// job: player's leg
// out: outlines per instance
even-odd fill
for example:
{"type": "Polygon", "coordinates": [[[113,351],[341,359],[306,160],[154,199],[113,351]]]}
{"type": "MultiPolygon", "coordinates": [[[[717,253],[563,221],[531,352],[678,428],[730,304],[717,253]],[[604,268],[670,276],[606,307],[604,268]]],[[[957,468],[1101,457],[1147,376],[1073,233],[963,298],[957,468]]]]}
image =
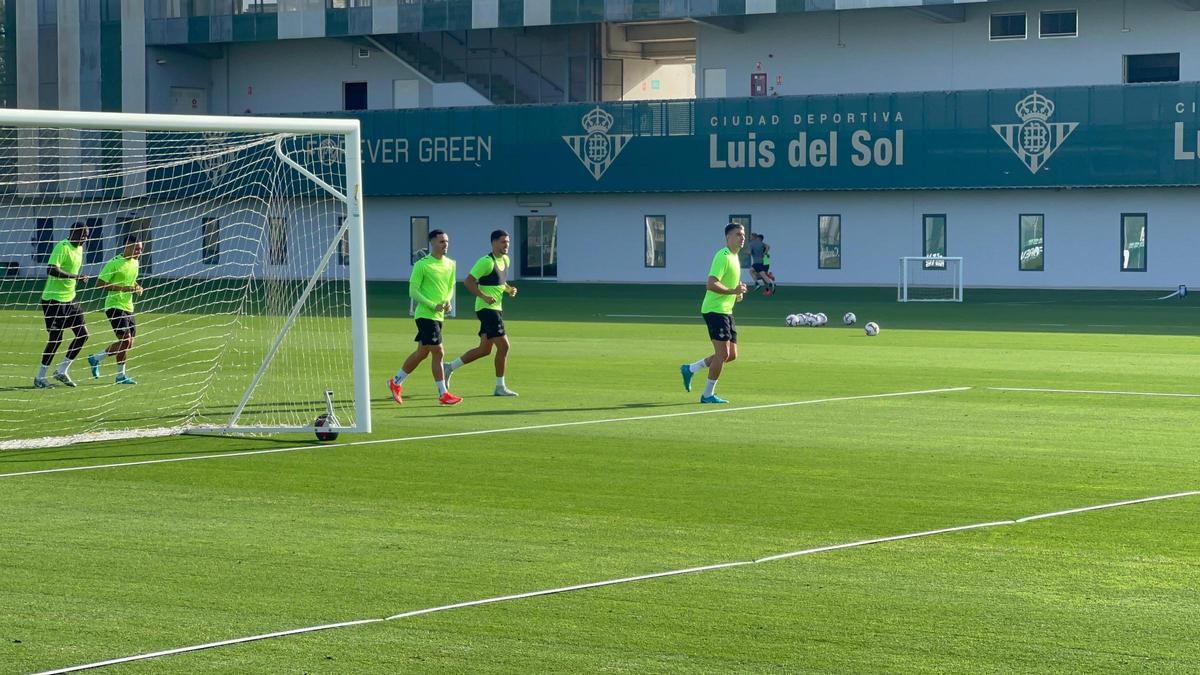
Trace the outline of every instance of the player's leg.
{"type": "Polygon", "coordinates": [[[490,340],[481,328],[480,335],[480,341],[479,345],[465,352],[459,357],[451,362],[445,363],[443,367],[444,377],[448,386],[453,372],[459,368],[467,364],[484,357],[491,353],[492,346],[490,340]]]}
{"type": "Polygon", "coordinates": [[[56,380],[70,388],[78,385],[69,377],[69,367],[78,356],[89,337],[89,335],[81,308],[78,303],[67,303],[62,306],[65,314],[65,327],[71,329],[74,335],[64,359],[60,362],[53,375],[56,380]]]}
{"type": "Polygon", "coordinates": [[[44,317],[45,328],[48,336],[47,342],[43,350],[40,366],[34,381],[34,386],[40,388],[50,388],[54,386],[46,380],[47,373],[55,355],[61,343],[63,331],[58,309],[60,303],[42,300],[41,305],[44,317]]]}
{"type": "Polygon", "coordinates": [[[729,402],[715,394],[715,388],[725,365],[737,359],[737,349],[736,342],[737,338],[736,327],[733,321],[732,315],[719,315],[711,315],[719,318],[710,321],[710,336],[714,349],[714,353],[709,363],[709,373],[705,390],[700,399],[702,403],[720,404],[729,402]]]}
{"type": "Polygon", "coordinates": [[[510,344],[506,335],[501,335],[491,339],[491,343],[495,345],[496,349],[495,365],[496,383],[494,395],[499,396],[517,396],[517,393],[507,388],[505,378],[507,359],[510,349],[510,344]]]}
{"type": "MultiPolygon", "coordinates": [[[[394,401],[398,404],[402,404],[403,383],[406,379],[428,355],[429,348],[432,344],[432,320],[419,318],[415,320],[417,333],[413,340],[417,343],[417,347],[405,360],[403,364],[394,377],[388,380],[387,385],[394,401]]],[[[440,339],[436,342],[440,344],[440,339]]]]}
{"type": "Polygon", "coordinates": [[[444,374],[444,348],[440,343],[430,347],[431,363],[431,368],[435,382],[437,386],[439,396],[438,400],[441,405],[455,405],[461,402],[462,398],[454,395],[448,391],[448,384],[444,374]]]}

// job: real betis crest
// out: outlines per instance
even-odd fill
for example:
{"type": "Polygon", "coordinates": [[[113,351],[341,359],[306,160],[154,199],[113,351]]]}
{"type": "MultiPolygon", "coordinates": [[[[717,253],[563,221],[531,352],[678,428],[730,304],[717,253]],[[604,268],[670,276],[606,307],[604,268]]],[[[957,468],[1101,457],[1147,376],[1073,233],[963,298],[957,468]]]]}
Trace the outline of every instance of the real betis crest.
{"type": "Polygon", "coordinates": [[[597,106],[580,119],[586,135],[575,135],[562,137],[597,182],[612,164],[633,136],[629,134],[608,134],[614,122],[613,116],[597,106]]]}
{"type": "Polygon", "coordinates": [[[1053,116],[1055,104],[1049,99],[1035,91],[1016,104],[1015,111],[1022,121],[1020,124],[999,124],[991,126],[1032,173],[1036,174],[1059,148],[1076,128],[1079,123],[1049,122],[1049,118],[1053,116]]]}

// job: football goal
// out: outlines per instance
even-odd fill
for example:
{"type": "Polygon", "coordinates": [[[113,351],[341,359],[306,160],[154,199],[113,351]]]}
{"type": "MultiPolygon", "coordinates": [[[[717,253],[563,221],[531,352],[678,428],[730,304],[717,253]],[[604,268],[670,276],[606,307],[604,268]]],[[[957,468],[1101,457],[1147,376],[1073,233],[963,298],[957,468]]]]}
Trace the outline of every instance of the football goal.
{"type": "Polygon", "coordinates": [[[57,445],[80,441],[196,432],[370,431],[359,121],[9,110],[0,110],[0,317],[5,335],[0,341],[0,449],[57,445]],[[119,326],[96,279],[110,261],[124,262],[134,241],[140,245],[132,325],[119,326]],[[73,299],[60,292],[52,306],[43,300],[48,274],[75,264],[60,256],[51,260],[60,243],[75,238],[60,250],[74,253],[79,264],[73,299]],[[115,330],[131,328],[134,334],[119,378],[115,330]],[[42,388],[33,385],[56,332],[62,335],[42,388]],[[80,316],[88,339],[76,355],[70,347],[80,336],[76,319],[54,325],[54,316],[80,316]],[[62,378],[63,360],[75,355],[62,378]]]}
{"type": "Polygon", "coordinates": [[[963,257],[924,256],[922,257],[901,257],[899,265],[898,302],[935,301],[963,302],[963,257]]]}

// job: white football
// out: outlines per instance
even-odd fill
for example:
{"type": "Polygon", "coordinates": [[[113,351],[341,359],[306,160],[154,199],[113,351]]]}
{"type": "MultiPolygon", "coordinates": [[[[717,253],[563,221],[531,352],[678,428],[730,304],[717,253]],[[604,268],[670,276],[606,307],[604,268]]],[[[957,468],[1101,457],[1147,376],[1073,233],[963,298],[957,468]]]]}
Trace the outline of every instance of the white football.
{"type": "Polygon", "coordinates": [[[799,315],[794,314],[790,314],[785,317],[785,322],[787,326],[794,327],[800,325],[800,319],[799,315]]]}
{"type": "Polygon", "coordinates": [[[878,324],[874,322],[868,322],[864,328],[866,335],[870,336],[874,336],[878,334],[881,330],[878,324]]]}
{"type": "Polygon", "coordinates": [[[816,313],[817,323],[818,326],[823,326],[827,324],[828,320],[827,315],[822,312],[816,313]]]}
{"type": "Polygon", "coordinates": [[[852,312],[847,312],[843,317],[844,324],[848,326],[856,324],[856,315],[852,312]]]}
{"type": "Polygon", "coordinates": [[[816,320],[815,316],[810,313],[803,313],[801,316],[802,321],[802,325],[808,327],[812,327],[816,325],[816,320]]]}

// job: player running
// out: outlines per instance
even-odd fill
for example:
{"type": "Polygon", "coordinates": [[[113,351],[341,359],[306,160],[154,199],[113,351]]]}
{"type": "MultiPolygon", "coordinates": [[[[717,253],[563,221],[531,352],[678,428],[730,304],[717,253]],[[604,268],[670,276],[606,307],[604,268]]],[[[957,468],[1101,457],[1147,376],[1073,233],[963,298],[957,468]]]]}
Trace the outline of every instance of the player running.
{"type": "Polygon", "coordinates": [[[759,233],[751,234],[751,240],[749,244],[749,250],[751,265],[751,270],[750,274],[755,284],[753,290],[757,291],[761,287],[765,287],[763,295],[769,297],[775,292],[774,275],[770,273],[770,245],[766,244],[763,235],[759,233]]]}
{"type": "Polygon", "coordinates": [[[410,296],[416,303],[415,318],[417,334],[414,340],[418,342],[417,348],[405,361],[402,368],[387,383],[396,404],[402,404],[403,382],[427,356],[432,356],[432,371],[439,395],[440,405],[456,405],[463,399],[450,393],[443,366],[444,352],[442,340],[442,326],[446,310],[450,310],[455,288],[456,262],[447,256],[449,241],[448,235],[443,230],[434,230],[429,233],[429,254],[414,263],[409,285],[410,296]]]}
{"type": "Polygon", "coordinates": [[[68,238],[57,243],[51,253],[47,263],[47,277],[41,299],[41,303],[48,340],[44,348],[40,366],[33,383],[36,388],[48,389],[54,386],[47,381],[46,374],[60,345],[64,331],[69,328],[74,334],[66,355],[53,374],[54,379],[70,388],[77,386],[69,375],[68,369],[83,347],[89,336],[81,308],[76,299],[76,282],[86,282],[90,277],[80,274],[83,261],[83,247],[88,237],[88,228],[83,222],[75,222],[72,226],[68,238]]]}
{"type": "Polygon", "coordinates": [[[503,319],[502,302],[504,294],[515,297],[518,290],[507,283],[510,261],[507,253],[510,246],[510,234],[503,230],[496,230],[491,233],[491,253],[480,258],[471,269],[464,283],[470,293],[476,297],[475,312],[480,321],[480,344],[444,366],[444,373],[447,386],[454,371],[471,362],[489,355],[494,345],[496,349],[495,366],[496,382],[494,396],[519,396],[516,392],[508,389],[505,383],[505,371],[509,345],[503,319]]]}
{"type": "Polygon", "coordinates": [[[737,332],[733,317],[734,303],[742,300],[747,289],[746,284],[740,281],[741,268],[738,254],[745,243],[745,232],[743,226],[731,222],[725,228],[726,246],[718,251],[713,258],[706,284],[706,291],[702,305],[702,314],[707,326],[715,353],[696,362],[680,366],[685,391],[691,391],[691,383],[695,373],[707,367],[709,374],[705,390],[700,399],[703,404],[723,404],[729,402],[715,394],[715,389],[724,365],[737,359],[737,332]]]}
{"type": "Polygon", "coordinates": [[[125,385],[137,384],[135,380],[127,375],[126,368],[128,353],[133,347],[136,331],[133,296],[142,294],[143,289],[137,282],[139,271],[139,260],[145,248],[141,241],[131,239],[126,244],[122,252],[106,263],[99,275],[97,285],[107,292],[104,309],[117,340],[102,351],[88,356],[88,361],[93,379],[99,378],[101,362],[108,356],[115,355],[117,364],[116,384],[125,385]]]}

